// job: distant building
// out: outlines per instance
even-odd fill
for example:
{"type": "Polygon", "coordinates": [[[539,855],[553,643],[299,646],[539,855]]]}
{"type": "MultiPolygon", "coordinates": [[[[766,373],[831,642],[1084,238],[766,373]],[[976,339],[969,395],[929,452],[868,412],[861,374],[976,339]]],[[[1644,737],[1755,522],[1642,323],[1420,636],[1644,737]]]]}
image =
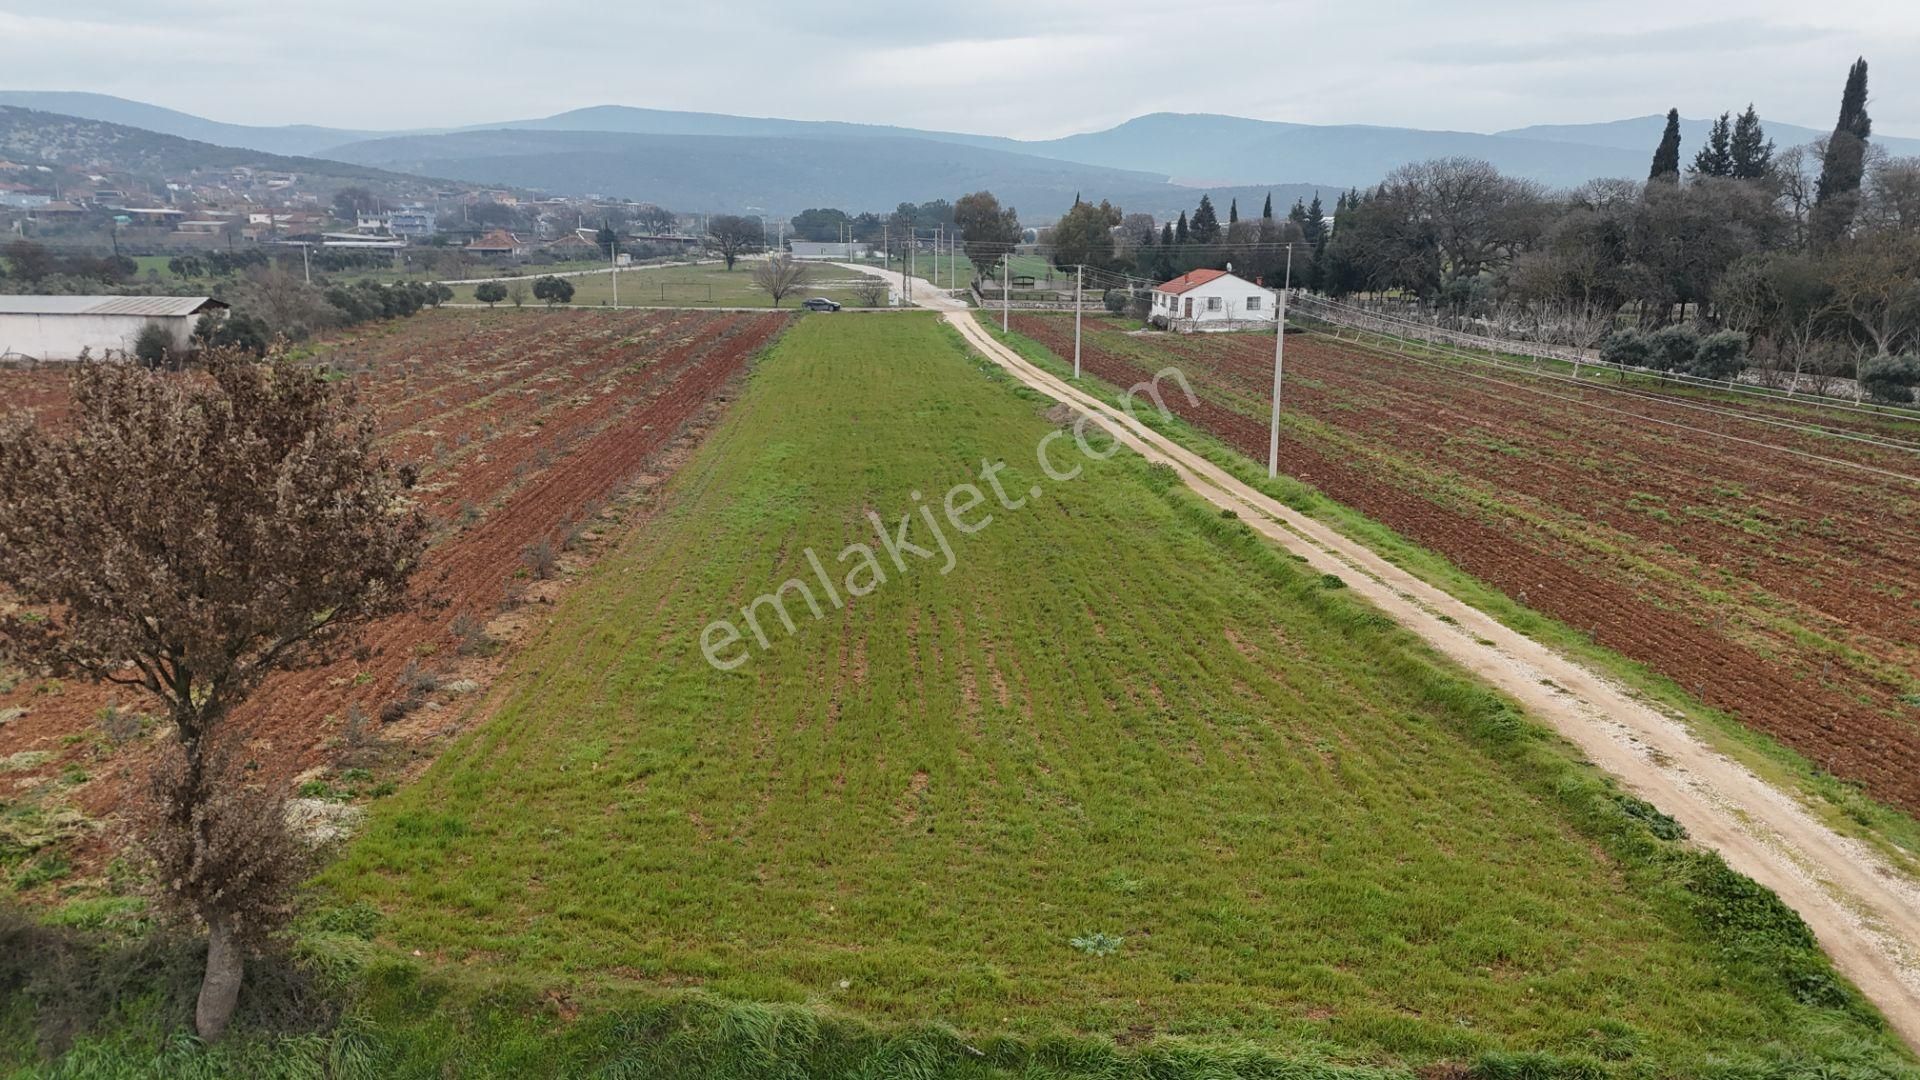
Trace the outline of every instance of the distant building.
{"type": "Polygon", "coordinates": [[[1181,331],[1234,329],[1274,320],[1277,298],[1274,292],[1225,270],[1198,269],[1157,286],[1153,289],[1149,317],[1156,325],[1181,331]]]}
{"type": "Polygon", "coordinates": [[[389,233],[395,236],[410,238],[423,238],[433,235],[437,230],[435,211],[422,207],[414,206],[391,212],[387,216],[386,226],[389,233]]]}
{"type": "Polygon", "coordinates": [[[106,358],[110,353],[130,355],[139,334],[149,325],[158,325],[166,332],[178,353],[190,351],[192,327],[203,313],[226,311],[228,305],[208,297],[134,296],[26,296],[0,295],[0,357],[27,357],[48,362],[77,360],[83,351],[96,358],[106,358]]]}
{"type": "Polygon", "coordinates": [[[480,256],[520,256],[526,254],[528,249],[527,245],[513,234],[504,230],[493,230],[466,245],[464,249],[467,253],[480,256]]]}
{"type": "Polygon", "coordinates": [[[184,211],[168,208],[123,208],[119,212],[129,218],[131,223],[137,226],[173,229],[188,216],[184,211]]]}
{"type": "Polygon", "coordinates": [[[327,232],[321,234],[321,246],[329,248],[376,249],[398,249],[407,247],[407,242],[401,238],[355,233],[345,233],[327,232]]]}
{"type": "Polygon", "coordinates": [[[51,196],[27,191],[0,191],[0,206],[12,209],[33,209],[49,205],[52,201],[51,196]]]}
{"type": "Polygon", "coordinates": [[[597,257],[603,253],[597,241],[597,235],[595,230],[582,229],[569,232],[548,243],[545,249],[557,256],[572,259],[577,259],[597,257]]]}

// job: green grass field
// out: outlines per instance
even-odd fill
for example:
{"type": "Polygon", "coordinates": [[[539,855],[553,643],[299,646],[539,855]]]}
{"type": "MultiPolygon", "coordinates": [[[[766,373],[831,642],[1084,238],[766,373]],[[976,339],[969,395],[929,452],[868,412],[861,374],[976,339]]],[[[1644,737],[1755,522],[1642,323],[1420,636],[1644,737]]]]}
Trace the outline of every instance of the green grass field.
{"type": "Polygon", "coordinates": [[[376,805],[368,827],[318,883],[328,911],[373,911],[375,1021],[413,1042],[419,1073],[559,1073],[634,1053],[730,1075],[1111,1075],[1352,1075],[1456,1061],[1509,1076],[1912,1075],[1909,1061],[1776,900],[1664,835],[1661,819],[1570,759],[1562,746],[1323,578],[1308,574],[1129,455],[1095,464],[1056,439],[1053,455],[1086,471],[1056,483],[1036,467],[1045,403],[998,378],[930,316],[802,321],[764,359],[729,417],[671,484],[664,511],[598,564],[512,669],[501,709],[408,788],[376,805]],[[792,590],[796,634],[769,623],[769,645],[726,674],[702,662],[700,631],[793,576],[812,582],[809,548],[839,580],[847,544],[878,545],[867,511],[897,521],[1001,460],[1010,510],[991,495],[965,519],[993,518],[973,536],[946,531],[956,561],[884,562],[885,583],[815,622],[792,590]],[[413,964],[462,984],[503,984],[463,1021],[448,990],[422,991],[413,964]],[[529,1003],[557,994],[589,1018],[567,1027],[529,1003]]]}
{"type": "MultiPolygon", "coordinates": [[[[717,264],[638,268],[620,273],[618,286],[620,306],[723,307],[772,307],[771,297],[753,286],[750,262],[741,261],[732,272],[717,264]]],[[[812,266],[803,284],[782,301],[782,306],[790,309],[809,296],[824,296],[854,308],[864,303],[851,291],[859,272],[831,266],[812,266]]],[[[572,307],[610,305],[614,299],[612,274],[591,274],[567,279],[576,289],[572,307]]],[[[472,285],[454,286],[454,303],[475,303],[472,285]]],[[[529,289],[528,307],[541,303],[531,297],[531,282],[522,282],[529,289]]]]}

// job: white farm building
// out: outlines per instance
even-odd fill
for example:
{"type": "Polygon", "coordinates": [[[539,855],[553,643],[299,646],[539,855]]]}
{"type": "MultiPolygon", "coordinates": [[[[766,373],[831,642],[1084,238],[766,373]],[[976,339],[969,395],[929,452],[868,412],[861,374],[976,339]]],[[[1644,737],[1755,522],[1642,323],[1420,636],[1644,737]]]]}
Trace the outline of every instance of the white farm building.
{"type": "Polygon", "coordinates": [[[1156,325],[1180,331],[1241,329],[1273,323],[1277,302],[1276,292],[1220,269],[1197,269],[1153,288],[1149,319],[1156,325]]]}
{"type": "Polygon", "coordinates": [[[0,359],[31,359],[45,361],[76,361],[84,353],[103,360],[110,354],[131,355],[136,340],[144,328],[155,323],[167,332],[176,354],[190,352],[192,329],[202,313],[227,310],[227,304],[209,297],[52,295],[0,295],[0,359]]]}

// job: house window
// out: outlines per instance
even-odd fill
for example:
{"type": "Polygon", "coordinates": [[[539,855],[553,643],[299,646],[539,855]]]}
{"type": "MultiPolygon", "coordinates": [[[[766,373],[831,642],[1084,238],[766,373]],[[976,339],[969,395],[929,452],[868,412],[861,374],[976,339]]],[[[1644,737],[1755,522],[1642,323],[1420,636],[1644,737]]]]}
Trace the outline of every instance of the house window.
{"type": "Polygon", "coordinates": [[[1207,298],[1206,311],[1213,312],[1221,310],[1222,298],[1215,296],[1207,298]]]}
{"type": "Polygon", "coordinates": [[[1258,295],[1247,297],[1246,308],[1249,311],[1260,311],[1262,298],[1258,295]]]}

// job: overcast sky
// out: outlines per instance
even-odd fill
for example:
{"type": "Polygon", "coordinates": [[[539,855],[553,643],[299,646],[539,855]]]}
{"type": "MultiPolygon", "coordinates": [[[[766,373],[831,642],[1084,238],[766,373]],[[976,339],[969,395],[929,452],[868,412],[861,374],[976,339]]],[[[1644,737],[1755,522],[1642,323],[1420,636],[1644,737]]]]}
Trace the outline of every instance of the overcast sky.
{"type": "Polygon", "coordinates": [[[1744,1],[1737,5],[1664,0],[1308,3],[1221,1],[1207,5],[1121,0],[995,0],[877,5],[868,0],[542,4],[485,0],[177,0],[0,0],[0,89],[87,90],[134,98],[230,122],[372,128],[449,126],[534,117],[595,103],[888,124],[1043,138],[1103,127],[1146,111],[1203,111],[1311,123],[1363,123],[1483,131],[1644,115],[1675,106],[1691,117],[1755,103],[1764,117],[1824,128],[1833,124],[1846,67],[1860,53],[1870,59],[1874,125],[1885,135],[1920,135],[1920,4],[1909,0],[1744,1]]]}

